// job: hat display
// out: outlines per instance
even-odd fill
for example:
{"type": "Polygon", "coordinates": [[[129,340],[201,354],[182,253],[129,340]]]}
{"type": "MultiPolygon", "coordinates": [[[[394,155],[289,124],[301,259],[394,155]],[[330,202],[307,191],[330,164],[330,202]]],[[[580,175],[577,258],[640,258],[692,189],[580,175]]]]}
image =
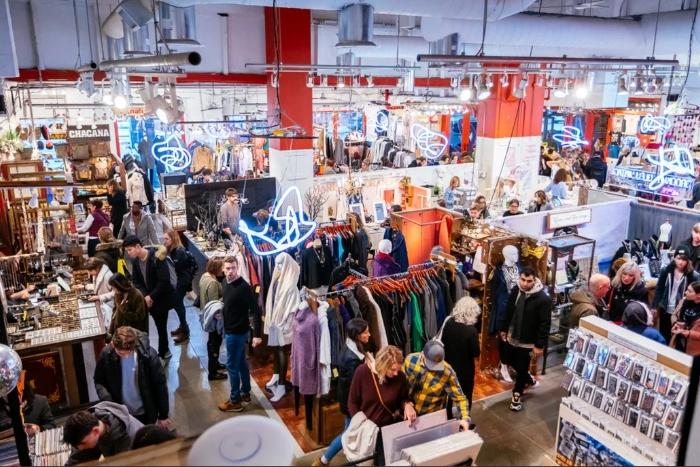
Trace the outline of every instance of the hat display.
{"type": "Polygon", "coordinates": [[[432,371],[444,371],[444,363],[445,353],[443,344],[439,341],[435,340],[429,340],[425,345],[422,352],[424,357],[426,367],[432,371]]]}

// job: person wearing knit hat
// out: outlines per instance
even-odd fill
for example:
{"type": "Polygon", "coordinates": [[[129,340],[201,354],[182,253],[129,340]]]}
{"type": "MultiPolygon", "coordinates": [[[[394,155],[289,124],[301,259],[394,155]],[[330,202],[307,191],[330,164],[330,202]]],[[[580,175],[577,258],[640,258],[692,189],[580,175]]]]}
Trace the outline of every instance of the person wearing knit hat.
{"type": "Polygon", "coordinates": [[[656,328],[654,328],[648,325],[650,311],[644,303],[637,301],[630,301],[623,312],[622,320],[624,327],[647,338],[665,345],[667,341],[656,328]]]}
{"type": "Polygon", "coordinates": [[[670,341],[672,325],[671,316],[676,307],[683,299],[683,295],[689,284],[694,282],[700,280],[700,274],[694,271],[689,255],[689,251],[683,247],[678,247],[675,252],[673,261],[664,269],[660,273],[651,307],[655,308],[659,317],[659,329],[666,342],[670,341]]]}
{"type": "Polygon", "coordinates": [[[389,239],[384,239],[379,242],[376,253],[372,261],[372,273],[373,277],[380,277],[395,274],[400,272],[400,266],[391,255],[392,247],[392,243],[389,239]]]}

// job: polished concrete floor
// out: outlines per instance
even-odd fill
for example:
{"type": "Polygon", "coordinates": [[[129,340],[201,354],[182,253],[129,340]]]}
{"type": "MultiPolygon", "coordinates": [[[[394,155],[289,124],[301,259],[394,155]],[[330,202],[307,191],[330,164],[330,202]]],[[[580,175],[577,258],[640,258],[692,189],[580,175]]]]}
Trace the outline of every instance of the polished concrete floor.
{"type": "MultiPolygon", "coordinates": [[[[530,395],[526,396],[523,410],[518,413],[511,412],[508,407],[510,392],[506,392],[475,402],[472,415],[478,432],[485,441],[477,461],[478,465],[554,465],[554,449],[558,408],[563,392],[558,386],[563,374],[560,367],[548,371],[546,376],[542,376],[540,386],[530,395]]],[[[171,350],[173,357],[166,367],[170,395],[171,417],[179,435],[186,437],[198,435],[215,423],[238,414],[222,413],[215,406],[228,397],[229,385],[227,380],[208,382],[207,374],[206,334],[201,330],[196,309],[190,307],[187,312],[191,330],[191,338],[183,345],[174,345],[171,339],[171,350]]],[[[242,414],[256,414],[274,418],[289,425],[288,420],[283,420],[254,380],[252,390],[253,400],[242,414]]],[[[296,450],[300,465],[307,465],[324,451],[301,441],[296,450]]],[[[178,322],[175,313],[171,312],[168,325],[170,330],[176,329],[178,322]]],[[[154,347],[157,343],[154,325],[151,323],[151,342],[154,347]]],[[[287,396],[281,403],[291,410],[291,396],[287,396]]],[[[333,464],[343,464],[342,453],[334,460],[333,464]]],[[[221,361],[225,361],[225,350],[222,346],[221,361]]],[[[298,417],[297,424],[303,419],[298,417]]],[[[290,430],[294,435],[295,427],[290,430]]]]}

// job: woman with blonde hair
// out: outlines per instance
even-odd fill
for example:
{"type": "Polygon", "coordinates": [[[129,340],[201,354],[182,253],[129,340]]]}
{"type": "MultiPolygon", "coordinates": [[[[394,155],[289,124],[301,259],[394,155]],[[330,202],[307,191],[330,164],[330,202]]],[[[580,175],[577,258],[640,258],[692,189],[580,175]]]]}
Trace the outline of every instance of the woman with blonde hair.
{"type": "Polygon", "coordinates": [[[619,267],[614,277],[611,282],[611,287],[608,298],[609,318],[611,321],[620,322],[624,311],[628,303],[632,300],[640,301],[648,305],[648,295],[641,271],[638,265],[632,261],[628,261],[619,267]]]}
{"type": "Polygon", "coordinates": [[[460,178],[457,176],[453,176],[450,180],[449,186],[445,189],[444,193],[444,197],[445,203],[447,209],[451,209],[454,207],[456,194],[455,193],[456,189],[460,186],[460,178]]]}
{"type": "Polygon", "coordinates": [[[468,401],[470,411],[471,410],[475,373],[475,361],[480,355],[479,333],[475,326],[481,312],[479,305],[473,298],[466,296],[457,301],[451,314],[445,321],[440,335],[445,351],[445,360],[452,366],[456,373],[458,381],[468,401]]]}
{"type": "MultiPolygon", "coordinates": [[[[412,403],[409,399],[408,383],[405,375],[402,371],[403,357],[402,351],[395,346],[389,345],[377,352],[374,362],[368,361],[358,366],[353,377],[348,397],[348,408],[351,418],[360,412],[379,428],[393,423],[401,419],[406,420],[412,423],[416,417],[416,413],[412,403]]],[[[377,439],[375,465],[384,465],[384,456],[381,439],[377,439]]]]}

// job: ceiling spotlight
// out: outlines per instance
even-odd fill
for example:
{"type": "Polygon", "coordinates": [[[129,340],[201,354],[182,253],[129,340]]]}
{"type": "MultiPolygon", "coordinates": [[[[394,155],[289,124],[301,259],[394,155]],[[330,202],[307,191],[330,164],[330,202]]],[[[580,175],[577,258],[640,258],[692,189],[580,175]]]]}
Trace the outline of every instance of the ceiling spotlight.
{"type": "Polygon", "coordinates": [[[589,92],[585,75],[582,79],[576,81],[574,92],[575,97],[579,99],[583,99],[587,97],[589,92]]]}
{"type": "Polygon", "coordinates": [[[479,84],[477,88],[477,94],[476,92],[477,99],[482,100],[486,99],[490,96],[490,92],[489,88],[486,83],[484,78],[482,77],[483,78],[479,79],[479,84]]]}
{"type": "Polygon", "coordinates": [[[451,82],[450,83],[452,88],[455,89],[459,88],[461,80],[461,76],[456,76],[451,78],[451,82]]]}
{"type": "Polygon", "coordinates": [[[538,76],[537,81],[536,79],[536,84],[538,87],[542,87],[544,84],[544,80],[542,76],[538,76]]]}
{"type": "Polygon", "coordinates": [[[328,87],[328,75],[323,75],[321,78],[321,87],[328,87]]]}
{"type": "Polygon", "coordinates": [[[503,74],[500,80],[501,87],[505,88],[509,86],[509,78],[507,74],[503,74]]]}
{"type": "Polygon", "coordinates": [[[567,96],[568,94],[568,79],[564,78],[563,78],[559,80],[558,87],[554,90],[553,95],[554,97],[559,98],[563,98],[567,96]]]}
{"type": "Polygon", "coordinates": [[[634,95],[640,95],[644,94],[644,89],[643,77],[642,75],[638,73],[635,77],[633,81],[634,83],[634,95]]]}
{"type": "Polygon", "coordinates": [[[628,95],[629,93],[627,86],[626,81],[624,76],[620,76],[619,80],[618,81],[618,87],[617,94],[620,95],[628,95]]]}
{"type": "Polygon", "coordinates": [[[485,84],[488,89],[489,87],[489,89],[493,87],[493,80],[491,75],[487,75],[485,84]]]}
{"type": "Polygon", "coordinates": [[[513,92],[513,96],[520,99],[524,99],[526,96],[526,89],[529,81],[527,75],[523,75],[520,80],[517,87],[513,92]]]}
{"type": "Polygon", "coordinates": [[[355,87],[359,87],[360,85],[360,79],[359,75],[357,75],[352,77],[352,86],[355,87]]]}
{"type": "Polygon", "coordinates": [[[128,103],[126,96],[122,95],[118,95],[113,97],[113,105],[118,109],[124,109],[127,107],[128,103]]]}
{"type": "Polygon", "coordinates": [[[277,71],[273,71],[273,72],[271,75],[270,86],[274,88],[277,88],[279,84],[277,71]]]}
{"type": "Polygon", "coordinates": [[[336,87],[339,88],[344,88],[345,86],[345,80],[344,76],[338,76],[337,79],[337,83],[336,87]]]}
{"type": "Polygon", "coordinates": [[[469,101],[472,97],[473,93],[472,92],[471,86],[468,86],[460,90],[459,99],[463,102],[469,101]]]}
{"type": "Polygon", "coordinates": [[[107,92],[106,92],[103,94],[102,101],[105,105],[112,106],[114,103],[113,98],[111,94],[107,92]]]}
{"type": "Polygon", "coordinates": [[[373,87],[374,85],[373,80],[373,76],[371,75],[369,75],[366,77],[367,87],[373,87]]]}
{"type": "Polygon", "coordinates": [[[311,73],[307,74],[306,85],[309,89],[310,88],[314,87],[314,75],[311,73]]]}

